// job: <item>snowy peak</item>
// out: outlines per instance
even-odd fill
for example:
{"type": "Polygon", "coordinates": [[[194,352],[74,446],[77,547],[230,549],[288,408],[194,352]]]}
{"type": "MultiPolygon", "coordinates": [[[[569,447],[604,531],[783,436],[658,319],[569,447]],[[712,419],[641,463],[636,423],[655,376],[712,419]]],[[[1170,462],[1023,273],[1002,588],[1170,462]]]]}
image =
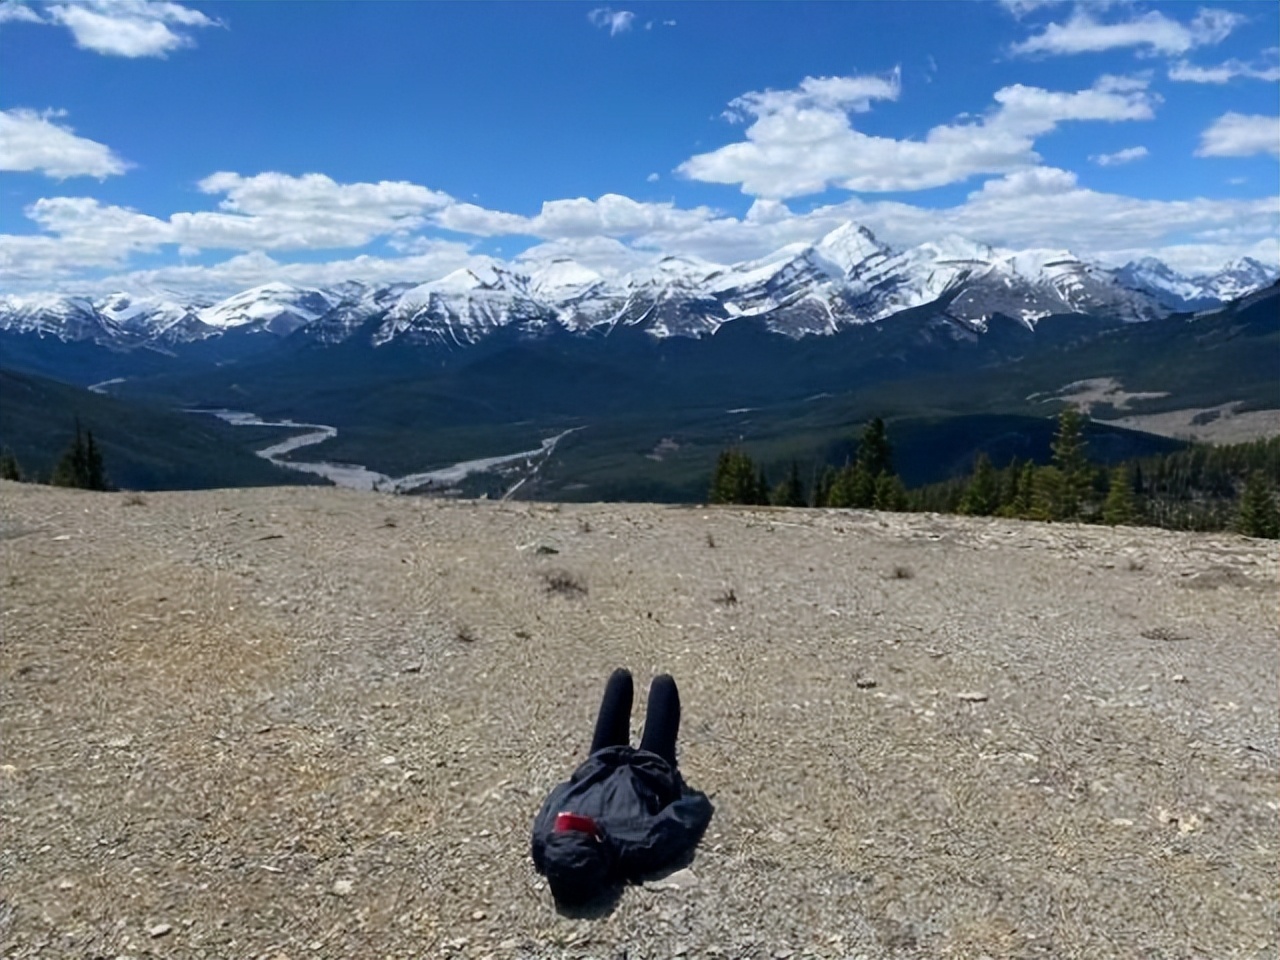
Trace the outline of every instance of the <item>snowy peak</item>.
{"type": "Polygon", "coordinates": [[[631,327],[657,338],[707,336],[734,319],[751,318],[771,331],[793,337],[833,333],[850,326],[884,321],[906,310],[926,307],[979,329],[996,313],[1019,319],[1029,327],[1054,314],[1098,315],[1128,321],[1151,320],[1172,311],[1207,309],[1274,283],[1280,270],[1246,256],[1205,277],[1186,277],[1156,258],[1145,258],[1113,271],[1061,249],[1000,250],[962,237],[946,236],[900,251],[880,242],[868,228],[849,221],[811,243],[792,243],[756,260],[726,266],[689,256],[665,256],[620,277],[607,276],[567,257],[510,263],[478,256],[465,267],[430,282],[378,285],[355,279],[320,289],[281,283],[264,284],[211,305],[158,289],[119,293],[98,300],[50,294],[0,297],[0,330],[122,346],[165,345],[225,335],[232,331],[283,336],[299,333],[321,343],[336,343],[358,334],[377,346],[398,340],[451,347],[472,344],[504,327],[521,336],[557,330],[585,333],[631,327]]]}
{"type": "Polygon", "coordinates": [[[333,306],[333,301],[320,290],[301,288],[283,283],[269,283],[243,292],[199,312],[199,319],[208,326],[223,329],[241,327],[247,327],[285,336],[315,321],[333,306]]]}
{"type": "Polygon", "coordinates": [[[1117,282],[1128,288],[1149,294],[1168,309],[1182,311],[1208,309],[1273,283],[1280,275],[1280,270],[1247,256],[1231,262],[1215,273],[1192,277],[1177,272],[1156,258],[1147,257],[1129,263],[1115,271],[1117,282]]]}
{"type": "Polygon", "coordinates": [[[1218,299],[1224,301],[1237,298],[1247,293],[1270,284],[1280,277],[1280,269],[1265,264],[1251,257],[1245,257],[1228,263],[1219,272],[1198,279],[1205,289],[1218,299]]]}
{"type": "Polygon", "coordinates": [[[890,248],[880,243],[867,227],[848,222],[825,235],[811,250],[823,260],[837,267],[840,275],[847,277],[852,275],[869,262],[883,259],[891,253],[890,248]]]}

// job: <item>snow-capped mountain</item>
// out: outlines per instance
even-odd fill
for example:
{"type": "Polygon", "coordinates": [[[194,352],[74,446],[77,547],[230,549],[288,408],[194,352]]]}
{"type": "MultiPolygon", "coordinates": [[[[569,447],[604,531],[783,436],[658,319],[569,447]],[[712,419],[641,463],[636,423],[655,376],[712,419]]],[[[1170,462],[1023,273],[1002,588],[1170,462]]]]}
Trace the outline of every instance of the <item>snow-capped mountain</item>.
{"type": "Polygon", "coordinates": [[[866,228],[849,222],[812,244],[792,244],[758,260],[725,266],[690,257],[669,256],[628,274],[611,278],[567,258],[510,264],[487,258],[428,283],[373,286],[356,280],[320,289],[270,282],[215,303],[183,299],[170,293],[116,294],[97,300],[48,294],[0,297],[0,330],[122,347],[177,344],[237,333],[280,337],[298,335],[329,345],[360,335],[376,347],[396,342],[457,348],[473,344],[508,326],[525,333],[558,328],[575,334],[608,334],[620,327],[635,327],[656,338],[706,336],[740,318],[754,318],[771,331],[791,337],[833,333],[850,326],[883,322],[908,309],[929,308],[978,332],[998,313],[1031,327],[1055,313],[1095,315],[1130,322],[1156,319],[1173,310],[1206,309],[1275,281],[1280,271],[1246,257],[1209,276],[1188,278],[1150,257],[1113,271],[1060,250],[1007,251],[952,236],[900,251],[883,244],[866,228]]]}
{"type": "Polygon", "coordinates": [[[1178,273],[1156,258],[1147,257],[1127,264],[1116,271],[1116,279],[1123,286],[1146,293],[1168,309],[1180,311],[1209,309],[1275,282],[1280,276],[1280,270],[1248,257],[1231,262],[1215,273],[1194,277],[1188,277],[1178,273]]]}
{"type": "Polygon", "coordinates": [[[1220,301],[1235,299],[1274,282],[1280,277],[1280,271],[1253,258],[1245,257],[1228,263],[1224,268],[1216,273],[1198,279],[1204,288],[1220,301]]]}
{"type": "Polygon", "coordinates": [[[284,283],[271,283],[250,289],[200,311],[199,320],[211,327],[224,329],[246,327],[284,336],[312,323],[331,310],[341,298],[321,290],[300,288],[284,283]]]}

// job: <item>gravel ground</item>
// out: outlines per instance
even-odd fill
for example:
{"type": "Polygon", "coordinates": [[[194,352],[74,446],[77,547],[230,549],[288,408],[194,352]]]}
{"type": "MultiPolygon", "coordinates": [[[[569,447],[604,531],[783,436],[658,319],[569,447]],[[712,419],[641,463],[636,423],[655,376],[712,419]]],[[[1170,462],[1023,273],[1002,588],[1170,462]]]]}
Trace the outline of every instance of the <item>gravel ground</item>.
{"type": "Polygon", "coordinates": [[[1280,671],[1276,616],[1277,545],[1245,538],[868,512],[446,502],[310,488],[132,495],[84,493],[0,483],[0,940],[5,958],[151,956],[229,958],[380,957],[1276,957],[1280,671]],[[675,673],[685,706],[680,761],[689,783],[711,794],[717,813],[691,866],[578,917],[559,914],[528,859],[528,829],[544,794],[582,758],[605,677],[620,664],[637,674],[637,729],[649,677],[675,673]]]}

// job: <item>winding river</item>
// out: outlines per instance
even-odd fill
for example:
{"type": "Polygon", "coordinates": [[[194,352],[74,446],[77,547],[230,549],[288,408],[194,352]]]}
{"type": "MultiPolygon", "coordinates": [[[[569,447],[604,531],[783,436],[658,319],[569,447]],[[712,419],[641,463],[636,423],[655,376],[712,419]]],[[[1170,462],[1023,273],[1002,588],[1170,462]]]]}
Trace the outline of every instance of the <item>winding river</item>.
{"type": "MultiPolygon", "coordinates": [[[[307,431],[257,451],[257,455],[280,467],[325,477],[336,485],[354,490],[403,493],[429,486],[449,487],[470,474],[484,472],[502,465],[519,461],[532,461],[549,456],[561,438],[579,428],[572,428],[557,435],[543,440],[539,448],[505,455],[460,462],[438,469],[396,478],[373,471],[361,465],[318,461],[306,462],[283,459],[287,455],[303,447],[320,443],[337,435],[337,428],[328,425],[303,423],[290,420],[266,421],[254,414],[223,409],[199,409],[188,412],[214,415],[231,425],[267,427],[307,431]]],[[[524,483],[523,479],[508,491],[508,495],[524,483]]]]}

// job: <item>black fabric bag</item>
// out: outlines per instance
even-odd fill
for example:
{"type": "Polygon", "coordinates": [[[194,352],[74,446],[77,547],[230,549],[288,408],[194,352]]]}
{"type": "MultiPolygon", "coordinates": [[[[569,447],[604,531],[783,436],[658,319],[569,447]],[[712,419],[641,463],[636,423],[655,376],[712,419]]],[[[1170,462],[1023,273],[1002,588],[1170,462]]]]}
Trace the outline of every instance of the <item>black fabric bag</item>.
{"type": "Polygon", "coordinates": [[[547,876],[556,899],[567,902],[583,901],[601,892],[607,885],[636,880],[677,863],[695,848],[710,821],[714,808],[705,793],[688,788],[678,770],[657,754],[624,745],[607,747],[589,756],[567,780],[553,789],[535,820],[532,835],[532,856],[537,870],[547,876]],[[556,816],[563,811],[594,819],[599,836],[577,831],[554,832],[556,816]]]}

